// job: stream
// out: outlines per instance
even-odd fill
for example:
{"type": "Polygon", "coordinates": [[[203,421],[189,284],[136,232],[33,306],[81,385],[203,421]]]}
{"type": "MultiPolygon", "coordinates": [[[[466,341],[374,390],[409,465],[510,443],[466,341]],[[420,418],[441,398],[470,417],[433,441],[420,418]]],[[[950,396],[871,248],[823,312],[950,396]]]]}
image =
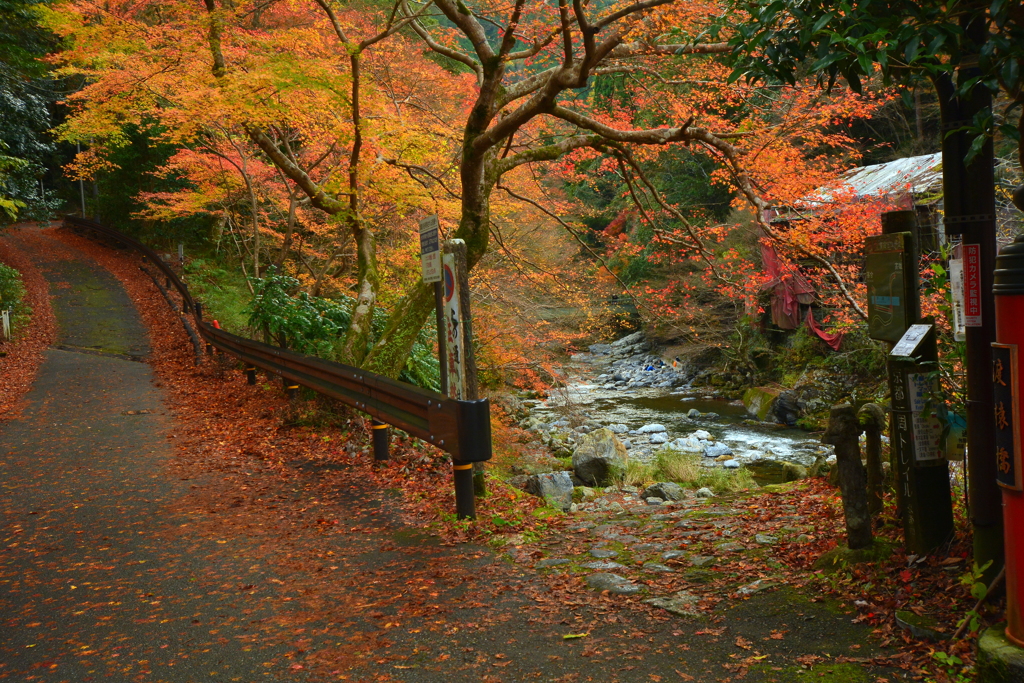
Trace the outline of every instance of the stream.
{"type": "MultiPolygon", "coordinates": [[[[531,416],[541,422],[541,431],[560,430],[574,436],[601,426],[612,428],[627,447],[630,457],[645,462],[651,461],[664,442],[687,437],[697,430],[709,432],[713,441],[725,444],[731,452],[729,458],[704,457],[704,466],[736,466],[760,459],[787,461],[806,466],[813,464],[817,454],[828,456],[832,449],[821,444],[818,438],[803,430],[753,419],[741,402],[709,395],[708,389],[691,387],[682,377],[663,365],[662,375],[671,378],[672,382],[657,382],[658,386],[618,386],[601,383],[609,370],[607,362],[603,358],[582,354],[574,357],[564,386],[551,392],[546,400],[523,401],[529,408],[531,416]],[[636,433],[644,425],[663,425],[668,432],[636,433]]],[[[619,359],[614,365],[644,369],[662,361],[658,357],[640,353],[619,359]]]]}

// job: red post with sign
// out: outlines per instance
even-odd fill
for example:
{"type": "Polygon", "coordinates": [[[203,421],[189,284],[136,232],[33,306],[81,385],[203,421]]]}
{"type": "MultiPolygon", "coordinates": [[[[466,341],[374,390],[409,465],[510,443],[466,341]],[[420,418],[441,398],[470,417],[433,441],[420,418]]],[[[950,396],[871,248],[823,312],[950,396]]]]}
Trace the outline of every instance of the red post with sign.
{"type": "Polygon", "coordinates": [[[1007,620],[1006,637],[1017,646],[1024,647],[1024,593],[1024,493],[1022,483],[1021,450],[1021,427],[1024,419],[1017,349],[1024,348],[1024,235],[1003,249],[996,260],[993,291],[995,302],[996,342],[992,344],[992,382],[994,413],[995,454],[969,454],[974,457],[995,457],[996,479],[1002,490],[1007,600],[1007,620]]]}

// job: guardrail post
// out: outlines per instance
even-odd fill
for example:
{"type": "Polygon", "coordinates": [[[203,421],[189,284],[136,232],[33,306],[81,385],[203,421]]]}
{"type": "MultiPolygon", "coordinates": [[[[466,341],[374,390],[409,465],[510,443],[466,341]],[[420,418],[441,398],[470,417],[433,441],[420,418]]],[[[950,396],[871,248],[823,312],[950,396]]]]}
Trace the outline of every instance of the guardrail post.
{"type": "Polygon", "coordinates": [[[251,365],[246,366],[247,383],[250,385],[256,385],[256,368],[251,365]]]}
{"type": "Polygon", "coordinates": [[[385,461],[389,459],[389,444],[390,430],[388,424],[372,419],[371,421],[374,458],[375,461],[385,461]]]}
{"type": "Polygon", "coordinates": [[[297,398],[298,394],[299,385],[294,383],[293,381],[286,378],[282,377],[283,382],[286,392],[287,397],[289,400],[293,400],[297,398]]]}
{"type": "Polygon", "coordinates": [[[454,460],[453,465],[456,511],[457,519],[475,519],[475,496],[473,476],[473,464],[454,460]]]}
{"type": "Polygon", "coordinates": [[[196,301],[194,303],[194,311],[197,322],[202,320],[203,307],[202,302],[196,301]]]}

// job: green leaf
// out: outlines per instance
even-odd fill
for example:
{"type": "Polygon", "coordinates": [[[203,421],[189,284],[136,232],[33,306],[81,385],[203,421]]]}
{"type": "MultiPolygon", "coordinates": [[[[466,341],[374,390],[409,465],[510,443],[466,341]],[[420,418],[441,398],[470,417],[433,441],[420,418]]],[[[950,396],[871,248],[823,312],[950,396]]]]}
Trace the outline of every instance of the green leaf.
{"type": "Polygon", "coordinates": [[[588,633],[568,634],[563,635],[563,639],[566,640],[576,639],[585,637],[589,635],[589,631],[588,633]]]}

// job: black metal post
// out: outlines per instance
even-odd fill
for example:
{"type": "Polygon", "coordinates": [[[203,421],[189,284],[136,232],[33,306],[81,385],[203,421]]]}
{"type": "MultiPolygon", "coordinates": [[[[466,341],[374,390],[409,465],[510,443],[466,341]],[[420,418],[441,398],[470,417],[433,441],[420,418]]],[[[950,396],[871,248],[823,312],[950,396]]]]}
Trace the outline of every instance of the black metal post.
{"type": "Polygon", "coordinates": [[[299,385],[292,383],[292,381],[287,379],[288,378],[283,378],[284,386],[285,384],[286,394],[289,400],[294,400],[297,398],[298,394],[299,385]]]}
{"type": "Polygon", "coordinates": [[[253,366],[246,366],[247,383],[250,385],[256,385],[256,368],[253,366]]]}
{"type": "Polygon", "coordinates": [[[203,307],[202,302],[198,301],[194,301],[195,312],[195,316],[197,321],[202,321],[203,307]]]}
{"type": "Polygon", "coordinates": [[[472,463],[466,463],[455,461],[453,465],[456,512],[457,519],[475,519],[475,498],[472,463]]]}
{"type": "Polygon", "coordinates": [[[389,444],[390,430],[388,425],[373,418],[371,421],[374,457],[374,461],[385,461],[389,459],[389,444]]]}

